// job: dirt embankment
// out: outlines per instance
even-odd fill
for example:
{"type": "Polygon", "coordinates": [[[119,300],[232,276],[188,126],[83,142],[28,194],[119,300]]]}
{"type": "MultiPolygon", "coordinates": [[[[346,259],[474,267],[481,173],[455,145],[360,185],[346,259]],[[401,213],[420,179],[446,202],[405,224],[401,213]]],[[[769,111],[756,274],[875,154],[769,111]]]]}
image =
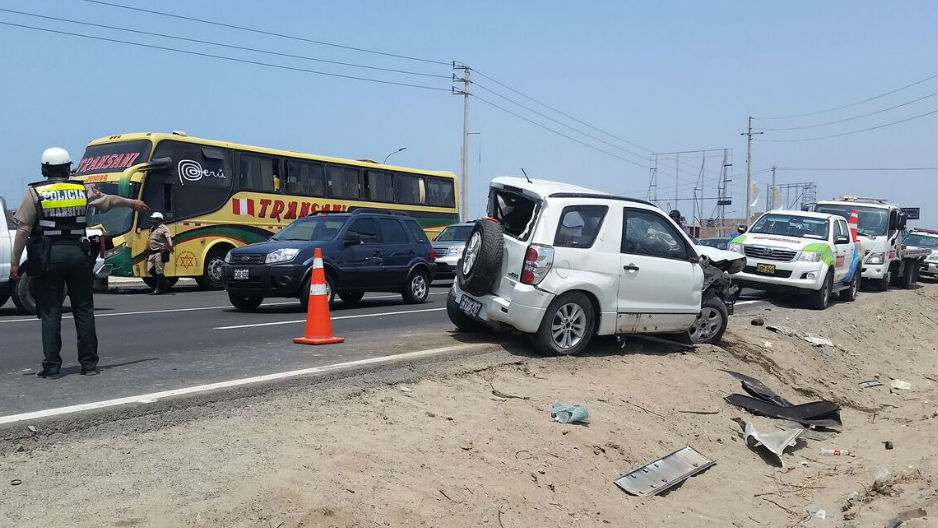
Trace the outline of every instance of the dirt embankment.
{"type": "Polygon", "coordinates": [[[543,526],[884,526],[900,513],[909,519],[904,526],[934,526],[938,510],[935,461],[938,450],[936,361],[938,286],[925,285],[915,290],[862,295],[855,303],[838,303],[823,312],[774,305],[759,311],[768,326],[784,327],[781,334],[750,323],[751,315],[734,317],[723,347],[702,347],[690,352],[632,339],[622,352],[610,344],[582,358],[534,358],[501,352],[469,359],[428,376],[415,370],[414,382],[359,389],[315,387],[241,401],[185,423],[140,428],[137,419],[55,439],[42,438],[21,446],[0,446],[0,526],[231,526],[235,527],[358,526],[489,526],[501,528],[543,526]],[[752,421],[763,432],[775,431],[780,421],[751,415],[724,402],[724,396],[741,392],[739,382],[721,369],[738,371],[757,378],[796,404],[824,397],[842,405],[843,432],[824,440],[804,439],[784,454],[784,468],[746,445],[734,417],[752,421]],[[618,475],[689,444],[718,464],[659,497],[641,498],[627,495],[612,483],[618,475]],[[554,401],[586,403],[592,418],[588,426],[551,422],[548,410],[554,401]],[[849,449],[855,456],[821,456],[820,448],[849,449]],[[803,335],[829,338],[834,346],[813,347],[803,335]],[[892,377],[911,383],[911,390],[890,390],[892,377]],[[835,519],[808,518],[808,509],[823,509],[835,519]],[[884,385],[861,389],[858,382],[876,378],[884,385]]]}

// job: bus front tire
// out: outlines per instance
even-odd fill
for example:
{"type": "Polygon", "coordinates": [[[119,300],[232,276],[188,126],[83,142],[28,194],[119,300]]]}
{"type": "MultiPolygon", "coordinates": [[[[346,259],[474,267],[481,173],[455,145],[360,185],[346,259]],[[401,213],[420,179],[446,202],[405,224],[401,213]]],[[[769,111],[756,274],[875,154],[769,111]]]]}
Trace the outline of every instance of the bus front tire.
{"type": "Polygon", "coordinates": [[[223,269],[225,256],[230,248],[224,247],[220,247],[212,250],[205,259],[202,276],[195,279],[201,290],[219,290],[224,288],[224,282],[223,269]]]}

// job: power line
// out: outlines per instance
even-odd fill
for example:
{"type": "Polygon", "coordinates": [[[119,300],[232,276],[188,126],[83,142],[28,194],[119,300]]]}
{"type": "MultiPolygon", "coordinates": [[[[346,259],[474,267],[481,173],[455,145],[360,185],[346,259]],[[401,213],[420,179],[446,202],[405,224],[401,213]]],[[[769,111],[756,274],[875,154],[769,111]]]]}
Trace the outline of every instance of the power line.
{"type": "Polygon", "coordinates": [[[842,109],[847,108],[887,96],[936,78],[938,74],[936,74],[884,93],[877,95],[852,103],[816,111],[800,114],[784,116],[764,117],[754,117],[757,119],[766,120],[790,119],[810,116],[842,109]]]}
{"type": "Polygon", "coordinates": [[[31,30],[63,35],[73,36],[88,39],[128,45],[144,48],[154,49],[209,58],[220,59],[233,62],[257,65],[266,67],[340,78],[407,87],[436,91],[449,92],[449,89],[409,83],[393,81],[328,72],[252,60],[182,49],[98,36],[26,25],[4,21],[0,21],[0,25],[15,27],[31,30]]]}
{"type": "Polygon", "coordinates": [[[900,104],[879,110],[851,117],[843,119],[822,123],[797,127],[775,128],[765,128],[764,131],[784,131],[808,129],[826,126],[854,120],[874,115],[899,108],[936,96],[938,92],[935,92],[928,95],[900,104]]]}
{"type": "Polygon", "coordinates": [[[52,16],[9,9],[0,7],[0,11],[38,18],[106,29],[159,37],[221,47],[226,48],[305,60],[380,71],[420,76],[449,79],[449,75],[434,74],[360,64],[325,59],[301,55],[285,53],[275,51],[223,43],[163,33],[140,30],[52,16]]]}
{"type": "Polygon", "coordinates": [[[796,142],[811,141],[851,135],[887,127],[910,121],[938,113],[938,110],[931,111],[904,119],[880,125],[857,130],[849,131],[837,134],[822,136],[804,138],[792,139],[768,140],[761,140],[765,142],[796,142]]]}
{"type": "Polygon", "coordinates": [[[82,0],[86,2],[128,10],[201,23],[245,31],[260,34],[305,42],[320,45],[395,58],[450,66],[450,62],[429,59],[346,45],[280,33],[243,26],[165,12],[131,6],[100,0],[82,0]]]}
{"type": "Polygon", "coordinates": [[[933,171],[938,170],[938,167],[894,167],[872,168],[806,168],[777,167],[778,171],[815,171],[819,172],[828,171],[906,171],[933,171]]]}
{"type": "Polygon", "coordinates": [[[538,127],[580,144],[589,148],[634,165],[646,170],[647,167],[632,160],[580,140],[576,138],[542,124],[535,121],[515,112],[481,97],[475,94],[469,94],[474,98],[488,105],[525,121],[538,127]]]}
{"type": "Polygon", "coordinates": [[[558,109],[540,101],[526,94],[507,85],[480,71],[473,69],[477,74],[508,90],[551,110],[580,124],[588,127],[596,131],[630,145],[647,151],[652,152],[653,150],[649,148],[627,140],[609,132],[588,123],[558,109]]]}

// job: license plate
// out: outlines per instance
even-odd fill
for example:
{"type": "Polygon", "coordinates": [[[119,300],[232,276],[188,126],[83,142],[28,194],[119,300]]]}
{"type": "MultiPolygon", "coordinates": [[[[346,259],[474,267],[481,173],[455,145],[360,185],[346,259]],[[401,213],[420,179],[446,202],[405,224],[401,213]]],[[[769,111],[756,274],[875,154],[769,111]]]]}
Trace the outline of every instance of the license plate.
{"type": "Polygon", "coordinates": [[[240,269],[233,269],[233,278],[236,280],[249,280],[249,269],[244,268],[240,269]]]}
{"type": "Polygon", "coordinates": [[[465,314],[475,318],[477,318],[483,304],[465,295],[463,295],[460,300],[459,305],[460,310],[464,312],[465,314]]]}
{"type": "Polygon", "coordinates": [[[775,275],[776,266],[772,264],[757,263],[756,269],[757,273],[772,275],[775,275]]]}

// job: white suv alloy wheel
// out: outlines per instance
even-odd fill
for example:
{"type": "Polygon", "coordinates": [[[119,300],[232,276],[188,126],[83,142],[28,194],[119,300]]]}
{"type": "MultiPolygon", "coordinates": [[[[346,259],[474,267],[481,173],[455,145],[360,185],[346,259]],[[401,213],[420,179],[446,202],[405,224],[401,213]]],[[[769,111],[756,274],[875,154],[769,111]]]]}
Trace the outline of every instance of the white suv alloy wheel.
{"type": "Polygon", "coordinates": [[[551,334],[554,344],[560,349],[564,350],[573,348],[579,344],[586,334],[586,316],[584,311],[577,303],[567,303],[560,307],[555,313],[551,325],[551,334]]]}
{"type": "Polygon", "coordinates": [[[482,241],[482,237],[481,232],[476,231],[470,239],[466,247],[462,262],[462,270],[464,275],[468,275],[475,263],[481,249],[482,241]]]}

